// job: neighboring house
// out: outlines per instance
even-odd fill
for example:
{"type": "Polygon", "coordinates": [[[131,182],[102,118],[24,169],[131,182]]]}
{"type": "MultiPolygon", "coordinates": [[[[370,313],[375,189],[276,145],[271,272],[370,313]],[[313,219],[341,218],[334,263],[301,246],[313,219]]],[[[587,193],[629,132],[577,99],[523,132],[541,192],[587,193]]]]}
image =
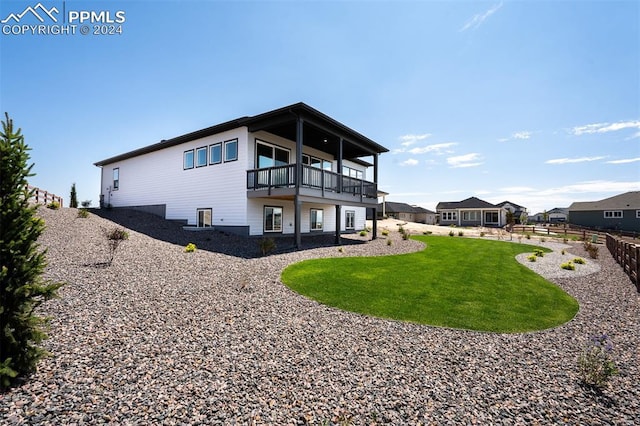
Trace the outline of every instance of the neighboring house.
{"type": "Polygon", "coordinates": [[[406,221],[428,224],[436,224],[436,213],[427,209],[417,206],[413,206],[405,203],[391,202],[384,201],[378,205],[378,217],[388,217],[406,221]]]}
{"type": "MultiPolygon", "coordinates": [[[[568,220],[569,208],[554,208],[546,212],[547,216],[546,221],[552,223],[562,223],[568,220]]],[[[536,214],[530,218],[532,221],[540,223],[545,222],[545,216],[545,212],[536,213],[536,214]]]]}
{"type": "Polygon", "coordinates": [[[475,226],[500,227],[506,225],[506,209],[474,197],[471,197],[458,202],[440,202],[436,207],[440,225],[475,226]]]}
{"type": "MultiPolygon", "coordinates": [[[[365,228],[366,209],[375,210],[377,202],[378,155],[389,150],[328,116],[303,103],[299,103],[251,117],[243,117],[157,143],[94,163],[101,168],[101,206],[136,208],[157,214],[169,220],[181,220],[194,227],[214,227],[247,236],[290,234],[295,236],[296,246],[300,246],[301,234],[334,232],[338,242],[341,232],[365,228]],[[365,180],[367,169],[372,165],[372,181],[365,180]],[[362,161],[362,157],[372,159],[373,163],[362,161]]],[[[375,217],[372,236],[376,236],[375,217]]]]}
{"type": "Polygon", "coordinates": [[[569,220],[571,224],[593,228],[640,232],[640,191],[632,191],[626,193],[607,198],[599,201],[587,202],[573,202],[569,208],[569,220]]]}
{"type": "Polygon", "coordinates": [[[528,216],[527,209],[524,207],[509,201],[504,201],[495,205],[501,207],[508,211],[510,211],[513,215],[514,220],[516,224],[521,224],[522,220],[520,219],[524,218],[524,223],[526,223],[528,216]]]}

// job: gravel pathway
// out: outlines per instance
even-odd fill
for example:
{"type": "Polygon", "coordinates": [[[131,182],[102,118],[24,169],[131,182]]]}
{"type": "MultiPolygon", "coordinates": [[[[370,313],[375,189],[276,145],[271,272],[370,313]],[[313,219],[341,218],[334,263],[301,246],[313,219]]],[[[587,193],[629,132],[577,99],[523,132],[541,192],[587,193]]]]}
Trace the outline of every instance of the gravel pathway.
{"type": "Polygon", "coordinates": [[[639,344],[640,298],[635,288],[603,246],[598,261],[591,260],[578,243],[566,250],[601,269],[587,275],[575,274],[551,279],[579,300],[581,309],[570,323],[546,331],[521,334],[497,334],[438,328],[373,318],[329,308],[294,293],[278,281],[284,266],[306,258],[411,252],[423,247],[418,241],[403,241],[395,231],[391,247],[382,239],[363,244],[364,237],[345,238],[342,252],[331,246],[288,251],[286,240],[277,242],[282,252],[268,257],[255,257],[257,242],[211,232],[184,232],[177,226],[139,213],[113,212],[111,218],[134,229],[109,268],[96,266],[106,260],[106,246],[99,228],[112,228],[114,223],[95,215],[79,220],[74,209],[41,210],[49,228],[40,240],[49,251],[47,277],[69,283],[60,292],[61,298],[46,304],[43,311],[53,317],[47,347],[54,355],[40,362],[38,372],[20,386],[0,395],[0,424],[292,424],[416,425],[421,424],[634,424],[640,423],[639,344]],[[614,345],[614,357],[620,372],[601,393],[580,385],[575,361],[589,336],[607,332],[614,345]],[[191,240],[201,249],[193,253],[183,253],[183,246],[191,240]]]}

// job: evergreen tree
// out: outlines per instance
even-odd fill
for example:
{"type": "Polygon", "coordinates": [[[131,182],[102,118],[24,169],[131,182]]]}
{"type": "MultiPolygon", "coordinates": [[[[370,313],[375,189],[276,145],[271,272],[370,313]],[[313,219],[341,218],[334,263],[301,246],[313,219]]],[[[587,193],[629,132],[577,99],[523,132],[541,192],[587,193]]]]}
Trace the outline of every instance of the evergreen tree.
{"type": "Polygon", "coordinates": [[[14,130],[12,121],[5,112],[6,121],[2,121],[2,133],[0,133],[0,389],[6,388],[14,382],[16,377],[35,371],[37,362],[46,352],[37,345],[47,337],[45,333],[47,318],[37,316],[33,313],[41,303],[56,296],[56,291],[63,284],[44,281],[41,276],[46,265],[45,252],[39,249],[37,239],[44,229],[44,221],[36,216],[36,206],[29,203],[32,192],[28,190],[27,178],[31,176],[32,165],[28,166],[30,148],[25,143],[20,129],[14,130]]]}
{"type": "Polygon", "coordinates": [[[76,187],[75,183],[73,183],[71,188],[70,197],[70,203],[69,207],[72,208],[77,208],[78,206],[77,196],[76,191],[76,187]]]}

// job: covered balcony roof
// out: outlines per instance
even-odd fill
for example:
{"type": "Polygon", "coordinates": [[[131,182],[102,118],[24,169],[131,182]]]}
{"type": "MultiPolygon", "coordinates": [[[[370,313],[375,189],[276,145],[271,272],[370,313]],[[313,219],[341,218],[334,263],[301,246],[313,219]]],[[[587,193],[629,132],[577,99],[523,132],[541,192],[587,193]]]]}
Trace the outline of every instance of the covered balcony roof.
{"type": "Polygon", "coordinates": [[[295,104],[250,117],[243,117],[166,140],[94,163],[98,167],[149,153],[237,128],[246,126],[250,132],[265,131],[293,141],[296,139],[298,117],[303,120],[303,145],[307,146],[338,156],[339,139],[343,139],[342,159],[355,159],[381,153],[388,152],[388,149],[339,122],[304,103],[295,104]]]}

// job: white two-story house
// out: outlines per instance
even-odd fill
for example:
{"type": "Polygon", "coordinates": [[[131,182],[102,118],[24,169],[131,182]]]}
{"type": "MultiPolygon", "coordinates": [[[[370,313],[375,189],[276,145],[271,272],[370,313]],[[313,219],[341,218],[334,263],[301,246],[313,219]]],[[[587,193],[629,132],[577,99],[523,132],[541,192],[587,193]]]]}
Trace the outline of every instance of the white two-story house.
{"type": "MultiPolygon", "coordinates": [[[[101,207],[125,207],[148,211],[171,220],[181,220],[194,227],[211,227],[248,236],[293,235],[299,248],[302,234],[334,233],[338,243],[341,233],[365,228],[367,208],[375,211],[377,202],[378,156],[388,149],[302,102],[251,117],[243,117],[167,140],[97,162],[96,166],[101,167],[101,207]]],[[[374,218],[373,237],[378,236],[374,218]]]]}

